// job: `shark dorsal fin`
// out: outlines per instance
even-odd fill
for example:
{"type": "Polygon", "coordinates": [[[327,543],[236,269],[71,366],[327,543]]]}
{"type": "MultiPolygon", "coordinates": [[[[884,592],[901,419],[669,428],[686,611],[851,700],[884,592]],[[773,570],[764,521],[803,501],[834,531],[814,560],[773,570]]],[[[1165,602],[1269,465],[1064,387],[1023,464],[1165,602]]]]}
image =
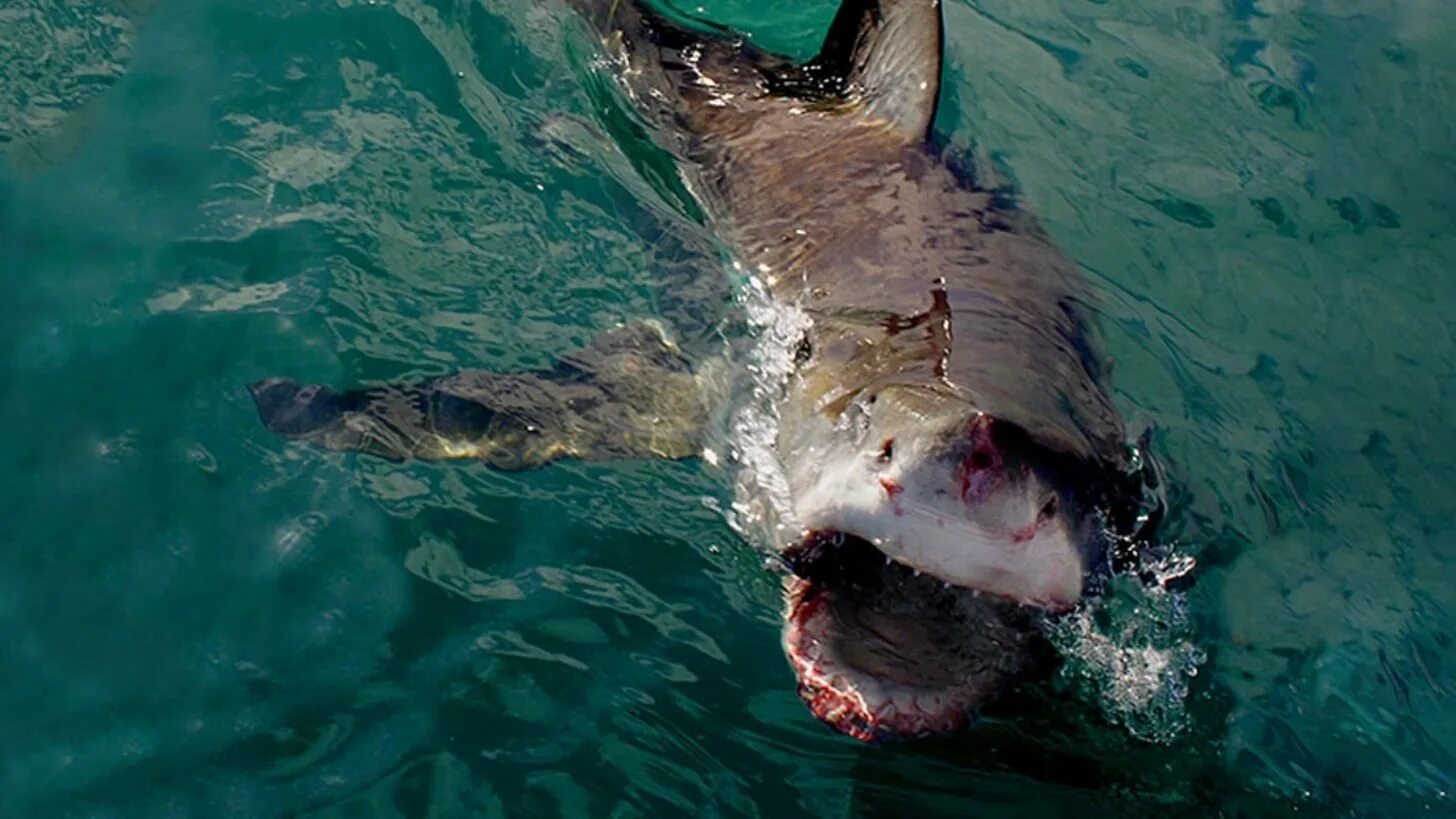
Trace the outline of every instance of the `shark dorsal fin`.
{"type": "Polygon", "coordinates": [[[816,74],[841,79],[845,92],[858,98],[872,114],[889,122],[908,139],[927,138],[938,100],[943,47],[941,0],[843,0],[818,56],[808,66],[816,74]]]}

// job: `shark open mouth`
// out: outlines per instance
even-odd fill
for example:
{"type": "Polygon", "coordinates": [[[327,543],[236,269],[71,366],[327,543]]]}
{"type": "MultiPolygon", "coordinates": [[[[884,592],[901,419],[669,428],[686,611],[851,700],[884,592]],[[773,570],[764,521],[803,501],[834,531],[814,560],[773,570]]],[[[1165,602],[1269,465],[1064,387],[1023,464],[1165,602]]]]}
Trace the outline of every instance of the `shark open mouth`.
{"type": "Polygon", "coordinates": [[[1042,611],[944,582],[890,560],[867,540],[837,532],[816,532],[785,555],[795,575],[788,581],[783,646],[798,678],[798,691],[816,717],[843,733],[867,742],[916,737],[955,730],[968,724],[975,709],[1046,658],[1046,647],[1037,626],[1042,611]]]}

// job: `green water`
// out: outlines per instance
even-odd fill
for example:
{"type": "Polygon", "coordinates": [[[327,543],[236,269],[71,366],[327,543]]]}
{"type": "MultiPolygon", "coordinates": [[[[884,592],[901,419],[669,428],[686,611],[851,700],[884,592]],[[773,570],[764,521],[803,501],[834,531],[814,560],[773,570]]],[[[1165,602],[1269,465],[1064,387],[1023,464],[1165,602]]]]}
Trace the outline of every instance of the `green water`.
{"type": "MultiPolygon", "coordinates": [[[[997,706],[969,735],[917,746],[867,748],[822,729],[799,703],[778,645],[777,585],[724,520],[730,478],[704,463],[564,464],[529,474],[497,474],[471,464],[397,464],[288,446],[259,426],[243,385],[270,374],[345,385],[442,374],[464,366],[539,367],[619,320],[666,315],[690,341],[712,342],[719,304],[675,285],[720,265],[666,166],[619,110],[590,36],[547,0],[95,0],[6,0],[0,7],[0,585],[0,815],[16,817],[874,815],[1404,815],[1456,812],[1456,507],[1451,415],[1456,406],[1456,7],[1443,0],[953,0],[947,10],[950,65],[938,128],[954,151],[977,154],[1015,182],[1100,291],[1119,404],[1135,429],[1150,427],[1173,488],[1166,538],[1199,562],[1196,585],[1181,599],[1119,589],[1065,641],[1066,670],[997,706]]],[[[703,15],[749,30],[762,45],[803,55],[815,47],[832,1],[702,0],[703,15]]]]}

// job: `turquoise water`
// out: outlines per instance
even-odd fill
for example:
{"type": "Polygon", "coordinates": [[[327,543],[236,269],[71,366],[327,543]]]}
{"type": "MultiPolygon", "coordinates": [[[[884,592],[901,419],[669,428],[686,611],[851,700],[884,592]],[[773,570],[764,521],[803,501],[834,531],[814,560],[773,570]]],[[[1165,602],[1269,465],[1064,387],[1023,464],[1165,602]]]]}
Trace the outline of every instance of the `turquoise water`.
{"type": "MultiPolygon", "coordinates": [[[[916,809],[931,815],[1449,815],[1456,810],[1456,536],[1453,320],[1456,289],[1456,7],[1442,0],[954,0],[947,10],[950,65],[938,128],[951,149],[978,156],[1015,182],[1099,289],[1120,407],[1166,464],[1174,509],[1163,535],[1199,566],[1187,595],[1155,596],[1127,583],[1066,629],[1062,673],[1001,703],[968,735],[915,746],[868,748],[823,730],[800,704],[778,646],[777,583],[724,519],[730,478],[706,463],[561,464],[535,473],[498,474],[470,464],[398,464],[290,446],[260,428],[243,385],[270,374],[345,385],[442,374],[464,366],[539,367],[619,320],[662,315],[702,349],[737,319],[710,274],[722,265],[666,163],[618,106],[592,40],[558,3],[529,1],[7,0],[0,17],[0,579],[0,815],[17,816],[879,815],[916,809]]],[[[704,0],[681,9],[749,30],[762,45],[802,55],[814,49],[832,1],[704,0]]]]}

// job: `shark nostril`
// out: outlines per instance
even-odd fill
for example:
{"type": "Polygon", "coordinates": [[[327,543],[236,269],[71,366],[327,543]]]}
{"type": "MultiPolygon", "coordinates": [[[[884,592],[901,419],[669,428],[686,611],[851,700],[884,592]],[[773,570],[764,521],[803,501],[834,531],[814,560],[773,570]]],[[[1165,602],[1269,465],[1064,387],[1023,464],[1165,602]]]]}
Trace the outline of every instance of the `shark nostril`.
{"type": "Polygon", "coordinates": [[[1056,495],[1052,495],[1043,503],[1038,513],[1038,522],[1044,522],[1050,519],[1056,515],[1059,508],[1059,502],[1056,495]]]}

